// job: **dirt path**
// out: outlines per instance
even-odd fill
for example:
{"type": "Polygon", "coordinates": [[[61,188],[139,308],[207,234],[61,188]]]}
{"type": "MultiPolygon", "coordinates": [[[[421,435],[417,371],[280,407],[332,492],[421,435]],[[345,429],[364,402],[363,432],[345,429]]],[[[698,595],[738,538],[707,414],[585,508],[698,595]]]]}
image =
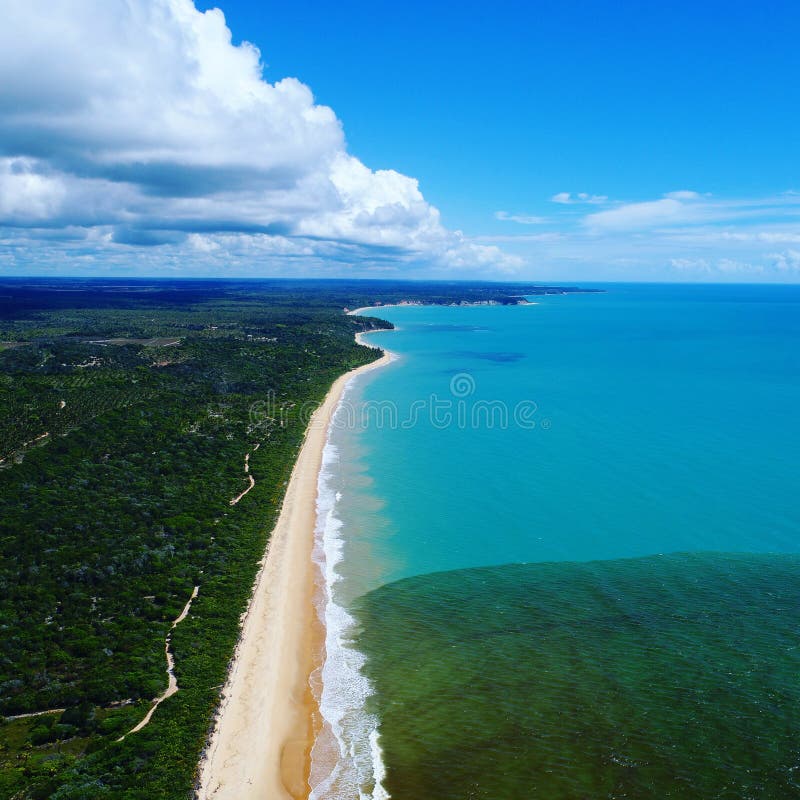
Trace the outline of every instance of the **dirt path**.
{"type": "Polygon", "coordinates": [[[27,449],[50,437],[50,432],[46,432],[24,443],[19,446],[16,451],[11,452],[6,458],[0,459],[0,465],[1,465],[7,462],[10,457],[13,461],[13,458],[20,454],[24,454],[27,449]]]}
{"type": "Polygon", "coordinates": [[[20,449],[24,449],[32,446],[44,439],[50,436],[50,432],[46,432],[31,440],[22,444],[20,449]]]}
{"type": "Polygon", "coordinates": [[[58,713],[62,713],[67,709],[63,708],[55,708],[35,712],[31,712],[15,715],[2,716],[0,719],[7,722],[17,720],[58,713]]]}
{"type": "MultiPolygon", "coordinates": [[[[244,469],[250,485],[241,493],[235,498],[230,501],[231,506],[235,505],[255,487],[255,481],[250,471],[249,463],[250,453],[245,455],[244,469]]],[[[258,449],[258,445],[256,445],[254,449],[258,449]]]]}
{"type": "MultiPolygon", "coordinates": [[[[162,702],[176,693],[179,689],[174,671],[175,661],[170,648],[172,632],[178,624],[184,620],[188,614],[192,603],[199,593],[199,586],[195,586],[190,598],[179,615],[173,622],[165,641],[165,653],[167,664],[168,687],[162,694],[153,700],[153,704],[144,718],[125,735],[130,735],[139,731],[148,724],[157,708],[162,702]]],[[[116,741],[122,741],[126,736],[122,736],[116,741]]]]}

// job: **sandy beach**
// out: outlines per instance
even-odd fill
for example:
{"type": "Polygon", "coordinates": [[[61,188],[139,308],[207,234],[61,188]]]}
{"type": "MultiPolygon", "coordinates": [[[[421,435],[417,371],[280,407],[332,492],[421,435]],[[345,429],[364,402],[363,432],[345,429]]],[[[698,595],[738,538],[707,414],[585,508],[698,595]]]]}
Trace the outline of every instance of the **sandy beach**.
{"type": "MultiPolygon", "coordinates": [[[[422,304],[418,303],[411,303],[406,302],[402,303],[389,303],[378,306],[366,306],[347,311],[347,315],[354,316],[365,315],[365,312],[369,312],[380,311],[387,308],[393,308],[405,306],[418,306],[422,304]]],[[[360,343],[370,346],[365,341],[360,343]]],[[[367,316],[375,316],[374,314],[370,314],[367,316]]]]}
{"type": "Polygon", "coordinates": [[[318,477],[329,424],[348,382],[358,374],[388,364],[392,355],[386,354],[374,362],[351,371],[335,381],[319,409],[312,416],[287,488],[281,511],[260,570],[227,683],[224,688],[218,718],[199,770],[198,796],[203,800],[297,800],[308,797],[309,756],[314,736],[315,702],[308,683],[314,665],[315,643],[322,634],[313,606],[314,566],[312,562],[318,477]]]}

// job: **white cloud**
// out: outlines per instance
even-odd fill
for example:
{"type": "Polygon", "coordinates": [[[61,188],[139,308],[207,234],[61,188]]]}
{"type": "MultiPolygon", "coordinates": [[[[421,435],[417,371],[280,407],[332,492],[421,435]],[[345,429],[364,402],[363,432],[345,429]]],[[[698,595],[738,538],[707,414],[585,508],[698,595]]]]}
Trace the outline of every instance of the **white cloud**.
{"type": "Polygon", "coordinates": [[[631,230],[663,225],[670,225],[690,223],[707,216],[708,205],[701,202],[702,196],[696,192],[683,190],[666,193],[662,198],[656,200],[623,204],[614,208],[601,211],[588,215],[584,221],[587,227],[597,230],[631,230]]]}
{"type": "Polygon", "coordinates": [[[733,258],[723,257],[715,259],[695,258],[674,258],[669,261],[671,267],[678,272],[688,277],[699,276],[707,279],[742,276],[751,278],[764,272],[764,266],[733,258]]]}
{"type": "Polygon", "coordinates": [[[782,273],[800,273],[800,250],[788,250],[783,252],[771,254],[770,256],[776,269],[782,273]]]}
{"type": "Polygon", "coordinates": [[[658,200],[627,204],[619,207],[594,213],[586,217],[585,223],[589,228],[607,230],[624,230],[644,228],[657,225],[681,223],[691,221],[692,215],[690,208],[684,203],[672,197],[665,197],[658,200]]]}
{"type": "MultiPolygon", "coordinates": [[[[755,222],[768,222],[772,224],[775,220],[800,217],[800,203],[796,197],[788,194],[776,197],[721,200],[710,195],[689,191],[675,191],[663,195],[660,199],[623,204],[613,208],[586,215],[583,220],[583,225],[594,232],[632,232],[649,229],[670,228],[677,232],[681,225],[688,231],[692,226],[728,224],[732,225],[751,224],[755,222]]],[[[712,232],[715,236],[746,237],[754,236],[753,232],[734,230],[726,233],[718,228],[712,232]]]]}
{"type": "Polygon", "coordinates": [[[681,201],[682,200],[698,200],[703,196],[694,191],[686,190],[679,190],[666,193],[663,197],[670,199],[681,201]]]}
{"type": "Polygon", "coordinates": [[[550,229],[547,233],[478,237],[481,242],[501,244],[510,251],[523,255],[528,263],[536,264],[538,278],[555,281],[611,280],[800,282],[800,196],[788,192],[764,197],[722,198],[699,192],[668,192],[653,200],[616,205],[611,208],[578,215],[570,208],[548,219],[550,229]]]}
{"type": "Polygon", "coordinates": [[[787,231],[762,232],[757,235],[759,242],[764,242],[772,244],[800,244],[800,229],[793,231],[787,231]]]}
{"type": "Polygon", "coordinates": [[[554,195],[550,198],[552,202],[565,205],[580,204],[587,204],[598,205],[607,203],[609,198],[602,195],[591,195],[583,192],[575,194],[567,192],[561,192],[554,195]]]}
{"type": "Polygon", "coordinates": [[[29,159],[19,158],[15,159],[0,159],[0,218],[30,221],[47,219],[60,211],[66,192],[66,188],[62,180],[43,174],[36,174],[29,159]]]}
{"type": "Polygon", "coordinates": [[[761,242],[771,244],[800,244],[800,232],[796,231],[758,231],[756,232],[722,232],[721,237],[727,239],[746,242],[751,241],[761,242]]]}
{"type": "Polygon", "coordinates": [[[673,258],[668,261],[674,270],[686,272],[710,272],[710,264],[706,259],[698,258],[673,258]]]}
{"type": "Polygon", "coordinates": [[[512,214],[505,211],[497,211],[494,216],[497,220],[514,222],[519,224],[528,225],[536,225],[545,223],[548,221],[545,217],[531,215],[519,214],[512,214]]]}
{"type": "Polygon", "coordinates": [[[545,242],[550,243],[561,241],[565,238],[563,233],[552,231],[532,234],[512,234],[481,236],[472,237],[472,241],[499,243],[545,242]]]}
{"type": "Polygon", "coordinates": [[[372,171],[347,152],[341,124],[330,108],[316,104],[310,89],[293,77],[270,83],[263,79],[259,51],[247,42],[235,47],[221,10],[200,13],[190,0],[76,0],[67,4],[39,0],[6,0],[0,35],[0,222],[31,246],[37,236],[24,228],[78,228],[99,233],[86,238],[99,250],[144,243],[182,246],[187,255],[208,256],[235,245],[239,253],[243,237],[253,237],[255,251],[290,255],[379,261],[390,253],[398,262],[456,264],[465,269],[516,268],[521,261],[496,249],[479,249],[442,225],[438,210],[426,202],[415,180],[391,170],[372,171]]]}
{"type": "Polygon", "coordinates": [[[759,274],[764,272],[764,266],[760,264],[755,264],[735,258],[719,258],[716,263],[716,268],[722,273],[737,275],[746,275],[759,274]]]}

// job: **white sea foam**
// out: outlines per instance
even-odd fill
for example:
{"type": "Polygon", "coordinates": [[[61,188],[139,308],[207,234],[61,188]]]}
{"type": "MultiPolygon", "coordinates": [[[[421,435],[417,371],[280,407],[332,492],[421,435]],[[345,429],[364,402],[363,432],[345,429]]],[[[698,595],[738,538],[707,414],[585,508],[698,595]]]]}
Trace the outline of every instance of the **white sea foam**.
{"type": "Polygon", "coordinates": [[[352,644],[356,621],[337,600],[336,584],[343,579],[336,568],[343,558],[343,525],[336,512],[343,495],[335,489],[338,475],[339,451],[331,441],[329,430],[318,481],[314,560],[319,569],[319,584],[315,600],[318,615],[325,627],[325,649],[321,670],[311,679],[322,717],[322,729],[313,746],[311,760],[311,800],[388,800],[389,796],[382,784],[385,772],[379,740],[378,719],[366,709],[367,698],[374,693],[370,681],[361,673],[366,658],[352,644]]]}

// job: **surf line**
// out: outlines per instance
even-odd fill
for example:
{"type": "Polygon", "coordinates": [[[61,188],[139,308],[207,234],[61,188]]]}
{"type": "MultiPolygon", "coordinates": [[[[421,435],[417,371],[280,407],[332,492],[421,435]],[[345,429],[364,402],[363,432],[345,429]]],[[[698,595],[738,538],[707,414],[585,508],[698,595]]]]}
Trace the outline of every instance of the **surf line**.
{"type": "MultiPolygon", "coordinates": [[[[316,520],[312,558],[316,567],[315,584],[315,609],[322,626],[323,639],[310,680],[319,715],[312,745],[308,800],[329,800],[335,797],[357,795],[364,800],[388,800],[389,795],[384,786],[386,772],[379,740],[379,719],[366,710],[366,700],[375,690],[362,672],[365,657],[356,649],[344,643],[352,637],[357,622],[336,600],[334,586],[341,578],[336,568],[343,558],[342,522],[337,516],[337,507],[341,497],[331,482],[339,457],[338,449],[330,439],[337,414],[343,406],[357,376],[353,374],[347,381],[327,428],[322,460],[317,480],[316,520]]],[[[398,358],[394,353],[385,350],[382,358],[370,364],[370,368],[382,367],[398,358]]],[[[382,349],[364,339],[369,330],[356,333],[357,344],[378,350],[382,349]]]]}

